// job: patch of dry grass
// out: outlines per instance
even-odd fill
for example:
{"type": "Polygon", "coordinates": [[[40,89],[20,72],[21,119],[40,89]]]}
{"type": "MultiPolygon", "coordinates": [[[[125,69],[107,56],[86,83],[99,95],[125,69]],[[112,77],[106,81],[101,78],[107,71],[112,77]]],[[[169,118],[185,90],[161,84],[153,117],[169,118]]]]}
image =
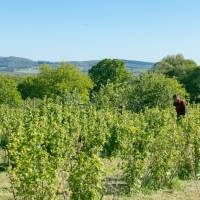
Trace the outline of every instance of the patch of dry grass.
{"type": "Polygon", "coordinates": [[[179,189],[173,190],[162,190],[150,193],[151,194],[138,194],[134,196],[130,197],[122,197],[124,196],[113,198],[112,196],[108,196],[104,197],[104,200],[200,200],[200,182],[197,183],[193,181],[182,181],[179,189]]]}
{"type": "Polygon", "coordinates": [[[9,190],[10,186],[9,182],[8,177],[7,177],[5,172],[1,172],[0,175],[0,200],[8,200],[12,199],[12,195],[9,190]]]}

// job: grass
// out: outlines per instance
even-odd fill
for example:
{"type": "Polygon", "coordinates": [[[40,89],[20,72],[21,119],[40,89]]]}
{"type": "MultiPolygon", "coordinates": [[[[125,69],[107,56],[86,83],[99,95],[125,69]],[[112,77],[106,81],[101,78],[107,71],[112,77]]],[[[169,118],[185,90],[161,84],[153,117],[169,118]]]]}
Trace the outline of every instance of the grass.
{"type": "MultiPolygon", "coordinates": [[[[115,199],[120,200],[199,200],[200,198],[200,194],[197,189],[196,187],[196,183],[193,181],[182,181],[180,187],[180,188],[173,190],[162,190],[154,192],[152,192],[148,194],[138,194],[134,196],[130,197],[126,197],[120,196],[122,197],[113,198],[113,196],[108,196],[103,199],[106,200],[111,200],[115,199]]],[[[198,186],[200,189],[200,182],[198,182],[198,186]]]]}
{"type": "Polygon", "coordinates": [[[9,180],[7,176],[5,171],[6,167],[6,163],[5,165],[3,158],[3,153],[4,152],[0,151],[0,200],[8,200],[12,199],[12,196],[10,192],[10,187],[9,180]]]}
{"type": "Polygon", "coordinates": [[[0,200],[8,200],[12,199],[12,194],[10,192],[10,186],[7,175],[6,176],[6,172],[0,172],[0,200]]]}

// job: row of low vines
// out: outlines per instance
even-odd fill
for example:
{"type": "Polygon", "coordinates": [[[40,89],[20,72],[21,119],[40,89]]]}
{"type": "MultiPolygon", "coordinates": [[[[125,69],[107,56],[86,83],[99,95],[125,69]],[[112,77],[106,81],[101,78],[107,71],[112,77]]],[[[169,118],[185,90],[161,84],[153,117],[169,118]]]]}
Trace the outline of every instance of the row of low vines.
{"type": "Polygon", "coordinates": [[[158,108],[146,109],[144,113],[133,113],[123,110],[119,112],[108,109],[97,110],[93,104],[83,105],[73,99],[64,103],[58,100],[53,102],[44,100],[36,108],[29,104],[23,109],[13,109],[5,106],[1,106],[0,111],[0,144],[5,153],[6,161],[9,164],[7,169],[11,184],[11,188],[14,199],[26,199],[49,200],[61,198],[65,199],[82,200],[102,199],[104,195],[104,181],[106,177],[106,170],[104,164],[104,160],[109,158],[120,159],[123,163],[121,167],[123,174],[123,179],[127,185],[126,193],[133,193],[138,191],[143,188],[154,189],[158,189],[166,187],[172,187],[175,179],[185,179],[198,178],[200,167],[200,105],[190,106],[188,115],[182,119],[177,121],[174,109],[159,110],[158,108]]]}

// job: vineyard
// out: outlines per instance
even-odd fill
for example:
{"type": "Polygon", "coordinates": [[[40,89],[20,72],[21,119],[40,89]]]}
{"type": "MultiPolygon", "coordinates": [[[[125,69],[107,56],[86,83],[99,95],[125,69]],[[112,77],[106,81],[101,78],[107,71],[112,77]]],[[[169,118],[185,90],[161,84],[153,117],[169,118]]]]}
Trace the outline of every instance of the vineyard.
{"type": "MultiPolygon", "coordinates": [[[[174,189],[184,182],[187,185],[194,184],[196,193],[200,194],[199,180],[200,176],[200,117],[199,90],[200,86],[198,81],[200,69],[195,62],[186,59],[182,56],[178,55],[165,58],[154,66],[152,71],[135,76],[127,70],[123,62],[119,60],[104,59],[92,67],[87,74],[81,72],[72,64],[64,63],[56,69],[46,65],[42,66],[38,75],[23,77],[0,76],[0,197],[3,190],[15,200],[78,200],[137,199],[137,195],[174,189]],[[186,115],[177,116],[177,110],[173,105],[174,94],[180,95],[186,106],[186,115]]],[[[144,195],[139,199],[145,199],[144,195]]]]}
{"type": "Polygon", "coordinates": [[[0,111],[0,127],[1,147],[4,152],[4,160],[6,164],[11,185],[10,189],[14,199],[96,199],[103,199],[105,195],[117,196],[121,194],[130,195],[142,190],[155,190],[163,188],[172,188],[178,179],[187,180],[192,179],[196,180],[199,178],[200,162],[200,105],[190,106],[188,115],[177,121],[175,112],[173,108],[162,110],[158,108],[147,109],[142,113],[135,113],[124,110],[117,110],[108,108],[98,109],[90,103],[83,104],[76,98],[69,96],[65,100],[61,99],[40,101],[37,105],[33,105],[32,101],[28,102],[21,108],[10,108],[7,106],[1,106],[0,111]]]}

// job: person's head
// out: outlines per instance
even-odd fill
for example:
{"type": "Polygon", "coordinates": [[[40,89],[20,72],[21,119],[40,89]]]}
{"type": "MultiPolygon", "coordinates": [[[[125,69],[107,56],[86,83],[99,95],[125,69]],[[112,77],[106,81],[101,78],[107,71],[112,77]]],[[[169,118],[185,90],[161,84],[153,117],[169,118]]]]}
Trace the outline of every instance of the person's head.
{"type": "Polygon", "coordinates": [[[174,94],[173,97],[174,102],[177,102],[180,97],[176,94],[174,94]]]}

